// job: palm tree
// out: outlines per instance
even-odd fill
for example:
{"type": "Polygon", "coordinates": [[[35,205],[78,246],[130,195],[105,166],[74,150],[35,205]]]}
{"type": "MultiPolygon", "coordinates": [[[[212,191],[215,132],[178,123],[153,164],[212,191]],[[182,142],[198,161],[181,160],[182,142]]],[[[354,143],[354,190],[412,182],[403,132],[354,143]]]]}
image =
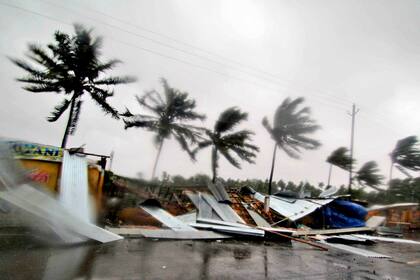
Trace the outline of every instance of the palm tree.
{"type": "Polygon", "coordinates": [[[154,179],[159,158],[165,140],[169,139],[173,136],[193,160],[194,156],[188,145],[197,143],[197,138],[200,136],[202,129],[198,127],[185,123],[185,122],[197,120],[204,120],[205,116],[194,111],[196,107],[196,103],[194,99],[190,99],[187,92],[182,92],[177,89],[170,87],[166,80],[162,78],[161,80],[164,90],[163,96],[155,90],[147,92],[141,97],[136,96],[138,103],[143,107],[152,113],[152,115],[140,114],[133,115],[128,109],[122,114],[125,125],[125,129],[132,127],[140,127],[155,133],[155,137],[154,142],[158,149],[152,172],[152,179],[154,179]]]}
{"type": "Polygon", "coordinates": [[[390,155],[391,160],[391,164],[389,178],[389,183],[392,179],[392,175],[393,165],[397,165],[404,168],[415,171],[420,171],[420,148],[418,147],[419,143],[416,136],[409,136],[398,141],[394,149],[390,155]]]}
{"type": "Polygon", "coordinates": [[[113,118],[118,119],[119,117],[117,110],[107,103],[107,98],[113,96],[114,92],[108,87],[110,86],[132,82],[136,79],[127,76],[121,77],[104,77],[104,73],[116,66],[120,61],[114,59],[102,63],[99,59],[102,42],[101,37],[92,37],[92,29],[88,30],[80,25],[74,25],[75,31],[75,35],[69,35],[56,30],[54,37],[54,42],[47,45],[47,49],[35,44],[28,44],[29,52],[27,56],[36,66],[20,59],[10,58],[13,63],[27,72],[28,76],[16,80],[20,82],[26,83],[23,89],[32,92],[50,92],[61,93],[66,96],[64,100],[54,108],[54,110],[47,119],[50,123],[58,120],[66,110],[70,110],[62,142],[61,147],[65,149],[68,136],[74,134],[78,122],[82,104],[82,98],[85,93],[89,93],[90,97],[99,105],[106,114],[110,114],[113,118]]]}
{"type": "Polygon", "coordinates": [[[339,147],[331,153],[331,154],[326,161],[331,164],[330,165],[328,178],[328,182],[327,186],[330,186],[330,182],[332,170],[333,165],[334,165],[344,170],[349,171],[354,162],[354,161],[348,153],[350,151],[345,147],[339,147]]]}
{"type": "Polygon", "coordinates": [[[378,188],[382,183],[384,177],[382,175],[378,174],[380,170],[379,169],[377,163],[374,161],[368,161],[358,170],[355,176],[355,178],[360,185],[364,187],[367,186],[379,191],[382,190],[378,188]]]}
{"type": "Polygon", "coordinates": [[[235,154],[240,159],[248,162],[249,163],[253,163],[259,148],[254,145],[250,144],[251,138],[253,132],[246,130],[241,130],[234,132],[233,129],[243,121],[247,120],[248,114],[235,107],[231,107],[222,112],[215,124],[213,130],[206,129],[205,133],[209,139],[198,142],[198,146],[194,151],[194,153],[202,149],[212,146],[212,174],[213,172],[212,182],[214,183],[217,177],[219,154],[220,154],[234,166],[237,168],[241,168],[239,161],[232,155],[235,154]]]}
{"type": "Polygon", "coordinates": [[[293,100],[287,97],[278,108],[274,116],[273,125],[271,125],[266,117],[263,119],[262,123],[269,133],[274,141],[275,141],[269,183],[269,194],[271,194],[271,189],[276,155],[277,147],[283,150],[290,157],[298,159],[302,149],[309,150],[317,149],[321,144],[320,142],[307,136],[307,135],[315,132],[320,128],[310,116],[310,107],[297,108],[304,102],[304,98],[299,97],[293,100]]]}

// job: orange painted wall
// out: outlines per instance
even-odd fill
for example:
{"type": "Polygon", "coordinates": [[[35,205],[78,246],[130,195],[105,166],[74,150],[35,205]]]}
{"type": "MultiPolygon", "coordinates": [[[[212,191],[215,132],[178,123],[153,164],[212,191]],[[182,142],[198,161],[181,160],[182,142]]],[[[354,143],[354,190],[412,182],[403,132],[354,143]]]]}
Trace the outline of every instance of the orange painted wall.
{"type": "MultiPolygon", "coordinates": [[[[22,165],[25,169],[29,170],[28,176],[33,180],[40,184],[53,193],[59,193],[59,184],[61,168],[61,162],[46,161],[42,160],[30,159],[22,159],[18,161],[20,161],[22,165]]],[[[88,166],[88,180],[89,190],[90,194],[94,196],[99,208],[102,196],[102,190],[104,177],[99,169],[95,166],[88,166]]]]}

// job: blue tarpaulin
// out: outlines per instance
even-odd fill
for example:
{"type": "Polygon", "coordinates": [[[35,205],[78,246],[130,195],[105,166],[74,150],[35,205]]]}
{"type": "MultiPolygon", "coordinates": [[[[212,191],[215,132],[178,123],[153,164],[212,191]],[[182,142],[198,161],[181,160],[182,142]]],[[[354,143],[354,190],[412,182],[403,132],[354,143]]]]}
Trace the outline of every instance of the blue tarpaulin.
{"type": "Polygon", "coordinates": [[[325,221],[325,224],[332,228],[362,227],[365,226],[365,218],[367,214],[366,209],[362,206],[358,204],[349,201],[341,200],[336,200],[323,208],[323,213],[325,221]]]}

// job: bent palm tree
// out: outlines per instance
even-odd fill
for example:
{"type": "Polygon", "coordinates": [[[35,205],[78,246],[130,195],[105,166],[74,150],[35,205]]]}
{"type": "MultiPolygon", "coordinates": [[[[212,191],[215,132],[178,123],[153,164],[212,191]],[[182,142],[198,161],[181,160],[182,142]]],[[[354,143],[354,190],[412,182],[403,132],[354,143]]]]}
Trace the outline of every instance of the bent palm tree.
{"type": "Polygon", "coordinates": [[[212,181],[214,183],[217,177],[219,154],[223,155],[231,164],[237,168],[241,168],[239,161],[231,153],[235,154],[239,159],[247,161],[249,163],[253,163],[259,148],[251,144],[250,144],[252,132],[248,130],[240,130],[234,133],[232,130],[243,121],[247,119],[248,114],[239,110],[237,107],[231,107],[222,112],[215,124],[213,130],[205,130],[208,139],[198,143],[198,147],[194,151],[194,153],[202,149],[212,146],[212,170],[213,174],[212,181]]]}
{"type": "Polygon", "coordinates": [[[271,190],[277,147],[283,150],[290,157],[298,159],[302,149],[308,150],[312,150],[317,148],[321,145],[319,141],[308,137],[307,135],[315,132],[320,128],[313,119],[310,118],[310,107],[297,108],[304,102],[304,98],[297,98],[293,100],[287,97],[278,108],[274,116],[273,125],[271,125],[266,117],[263,119],[262,123],[269,133],[274,141],[275,141],[269,183],[269,194],[271,194],[271,190]]]}
{"type": "Polygon", "coordinates": [[[419,142],[416,136],[409,136],[398,141],[394,149],[390,154],[391,162],[390,172],[389,177],[389,181],[393,180],[392,179],[392,174],[393,166],[396,165],[411,170],[416,171],[420,170],[420,149],[418,146],[419,142]]]}
{"type": "Polygon", "coordinates": [[[381,191],[381,189],[377,186],[381,185],[384,177],[382,175],[378,174],[380,170],[379,169],[377,163],[374,161],[369,161],[364,164],[357,172],[355,176],[355,178],[360,185],[364,187],[368,186],[376,190],[381,191]]]}
{"type": "Polygon", "coordinates": [[[331,153],[331,154],[327,159],[326,161],[330,164],[327,187],[328,186],[330,186],[330,182],[332,170],[333,165],[338,167],[344,170],[349,171],[354,162],[354,161],[348,153],[350,151],[345,147],[339,147],[331,153]]]}
{"type": "Polygon", "coordinates": [[[82,102],[82,96],[87,92],[91,97],[102,109],[106,114],[110,114],[114,118],[119,119],[118,112],[107,102],[107,98],[113,96],[114,92],[109,87],[109,86],[133,82],[135,79],[131,77],[104,77],[103,74],[114,67],[120,61],[116,60],[110,60],[102,63],[99,59],[102,40],[100,37],[93,38],[91,34],[92,30],[88,30],[80,25],[75,25],[75,34],[71,36],[56,30],[54,37],[55,42],[47,45],[47,50],[35,44],[30,44],[28,58],[37,65],[37,68],[23,60],[10,58],[13,63],[27,72],[29,76],[16,80],[28,84],[22,88],[28,91],[35,92],[51,92],[62,93],[67,96],[61,103],[56,106],[50,116],[46,119],[51,122],[57,121],[65,111],[69,109],[69,114],[61,146],[62,148],[66,147],[68,135],[74,135],[79,118],[82,102]]]}
{"type": "Polygon", "coordinates": [[[150,111],[152,115],[139,114],[133,115],[128,109],[122,114],[125,125],[125,129],[132,127],[140,127],[156,133],[154,141],[158,149],[152,172],[152,179],[154,179],[158,162],[164,141],[173,137],[179,142],[183,150],[187,151],[191,158],[195,159],[189,145],[197,142],[197,137],[199,137],[202,129],[198,127],[184,123],[188,121],[204,120],[205,116],[194,111],[196,106],[195,100],[189,98],[187,93],[178,90],[169,86],[166,80],[162,78],[161,80],[164,90],[163,98],[157,91],[153,90],[145,93],[141,98],[136,96],[137,101],[141,106],[150,111]]]}

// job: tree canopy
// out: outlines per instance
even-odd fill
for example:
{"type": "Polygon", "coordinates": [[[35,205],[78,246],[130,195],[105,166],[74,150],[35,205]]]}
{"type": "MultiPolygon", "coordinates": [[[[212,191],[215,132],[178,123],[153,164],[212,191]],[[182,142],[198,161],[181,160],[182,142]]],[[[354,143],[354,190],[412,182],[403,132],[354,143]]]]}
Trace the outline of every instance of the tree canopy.
{"type": "Polygon", "coordinates": [[[117,119],[119,118],[118,112],[106,101],[109,97],[113,96],[114,92],[110,86],[127,83],[135,81],[134,77],[126,76],[105,76],[105,73],[115,67],[121,61],[114,59],[103,62],[100,61],[100,51],[102,47],[102,37],[92,37],[92,29],[86,29],[82,25],[74,25],[75,35],[70,35],[57,30],[54,34],[54,42],[48,44],[46,49],[36,44],[29,44],[27,57],[30,62],[21,59],[9,58],[13,63],[27,72],[27,76],[17,79],[17,81],[27,84],[22,88],[28,91],[37,93],[40,92],[48,92],[61,93],[67,96],[61,103],[56,106],[47,120],[51,122],[57,121],[66,110],[70,111],[68,120],[62,143],[62,147],[66,147],[67,136],[74,134],[78,122],[82,104],[82,97],[86,92],[101,107],[104,112],[117,119]]]}
{"type": "Polygon", "coordinates": [[[216,180],[217,174],[219,155],[220,154],[231,164],[237,168],[241,168],[239,160],[243,160],[249,163],[253,163],[259,148],[251,143],[253,132],[246,130],[233,131],[243,121],[247,120],[248,114],[235,107],[231,107],[221,113],[214,126],[213,130],[205,129],[205,133],[208,139],[199,142],[195,152],[208,147],[212,146],[212,160],[213,182],[216,180]]]}

